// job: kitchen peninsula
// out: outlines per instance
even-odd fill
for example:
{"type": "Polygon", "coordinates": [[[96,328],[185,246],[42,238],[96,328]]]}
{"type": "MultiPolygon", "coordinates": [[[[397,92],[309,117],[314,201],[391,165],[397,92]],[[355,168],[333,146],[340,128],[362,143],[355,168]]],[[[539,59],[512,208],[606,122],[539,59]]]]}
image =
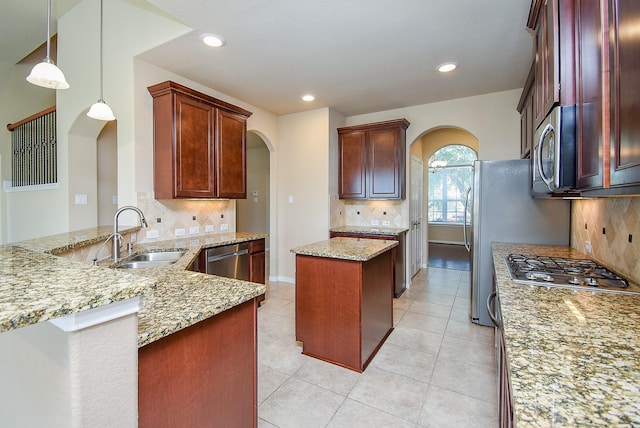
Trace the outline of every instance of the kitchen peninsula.
{"type": "Polygon", "coordinates": [[[398,241],[354,238],[334,238],[290,250],[296,254],[296,340],[303,342],[303,353],[359,372],[363,372],[393,329],[393,266],[392,249],[398,245],[398,241]]]}
{"type": "Polygon", "coordinates": [[[173,426],[202,417],[211,418],[220,407],[243,414],[249,427],[256,424],[256,299],[266,291],[264,285],[203,274],[187,270],[203,248],[261,239],[263,235],[233,233],[203,236],[185,241],[156,242],[139,246],[133,251],[160,251],[179,248],[187,251],[174,265],[145,269],[115,269],[92,266],[52,255],[59,254],[104,241],[110,232],[110,228],[97,228],[15,244],[0,251],[0,341],[3,349],[12,349],[0,357],[2,376],[0,425],[14,426],[37,425],[60,426],[161,426],[148,417],[150,410],[157,419],[163,409],[163,426],[173,426]],[[154,366],[161,354],[196,340],[200,346],[188,353],[190,376],[198,376],[197,365],[207,365],[212,376],[219,375],[211,362],[220,356],[214,352],[216,346],[225,346],[225,353],[242,352],[243,367],[236,370],[225,371],[226,378],[195,382],[202,388],[233,386],[232,391],[241,390],[242,400],[237,400],[227,388],[227,398],[204,404],[205,394],[187,408],[180,403],[193,398],[193,377],[171,390],[163,387],[172,374],[179,373],[180,361],[166,357],[172,368],[154,366]],[[134,302],[109,318],[102,317],[103,312],[128,302],[134,302]],[[94,324],[84,325],[86,314],[99,313],[94,324]],[[167,390],[174,395],[159,402],[167,390]],[[156,396],[149,398],[145,391],[150,391],[156,396]],[[66,329],[76,323],[76,331],[66,329]],[[187,413],[193,419],[180,419],[187,413]],[[233,348],[224,344],[234,342],[233,348]],[[199,412],[204,406],[207,413],[199,412]]]}

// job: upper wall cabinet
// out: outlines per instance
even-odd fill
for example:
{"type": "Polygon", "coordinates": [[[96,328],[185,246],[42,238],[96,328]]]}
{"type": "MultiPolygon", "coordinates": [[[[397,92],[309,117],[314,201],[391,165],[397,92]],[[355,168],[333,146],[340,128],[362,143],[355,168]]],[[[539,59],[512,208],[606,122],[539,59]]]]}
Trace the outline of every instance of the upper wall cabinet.
{"type": "Polygon", "coordinates": [[[409,122],[405,119],[389,121],[369,124],[338,128],[339,144],[339,161],[338,182],[340,199],[405,199],[405,146],[406,132],[409,122]]]}
{"type": "Polygon", "coordinates": [[[521,158],[529,158],[531,154],[531,150],[534,145],[533,143],[535,127],[534,124],[534,102],[535,66],[535,62],[531,68],[520,99],[517,109],[520,114],[521,132],[521,158]]]}
{"type": "Polygon", "coordinates": [[[252,113],[245,110],[173,82],[167,81],[148,87],[153,100],[154,124],[154,190],[156,199],[189,198],[221,198],[242,199],[246,198],[246,121],[252,113]]]}
{"type": "Polygon", "coordinates": [[[610,185],[614,187],[621,186],[637,186],[628,193],[639,193],[640,175],[640,81],[638,75],[640,68],[640,39],[638,35],[638,24],[640,20],[640,0],[610,0],[608,14],[609,18],[610,50],[609,58],[610,76],[610,113],[611,133],[610,185]]]}
{"type": "Polygon", "coordinates": [[[603,97],[605,69],[603,65],[606,49],[602,20],[601,2],[597,0],[576,0],[576,116],[576,136],[579,146],[576,169],[576,186],[581,189],[601,187],[605,184],[603,161],[602,157],[608,155],[604,149],[603,97]]]}
{"type": "Polygon", "coordinates": [[[596,0],[576,0],[576,78],[577,98],[576,102],[578,154],[577,167],[577,186],[585,196],[640,194],[640,96],[640,82],[637,77],[637,71],[640,67],[640,39],[629,35],[635,34],[640,17],[640,3],[636,0],[611,0],[603,2],[596,0]]]}
{"type": "Polygon", "coordinates": [[[575,103],[574,66],[574,0],[533,0],[531,6],[527,23],[528,28],[535,33],[535,79],[533,112],[534,110],[534,129],[539,125],[555,105],[569,105],[575,103]]]}

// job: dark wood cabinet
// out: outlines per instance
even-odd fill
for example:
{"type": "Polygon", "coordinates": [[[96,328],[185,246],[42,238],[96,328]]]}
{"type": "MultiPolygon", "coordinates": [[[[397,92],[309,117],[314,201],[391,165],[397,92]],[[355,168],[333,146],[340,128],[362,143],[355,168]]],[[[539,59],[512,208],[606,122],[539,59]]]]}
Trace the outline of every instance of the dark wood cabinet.
{"type": "Polygon", "coordinates": [[[576,42],[577,134],[578,148],[577,171],[577,186],[583,196],[610,196],[640,193],[640,123],[637,119],[640,113],[640,99],[637,95],[640,90],[640,83],[636,77],[637,71],[640,67],[640,41],[636,38],[626,36],[634,31],[635,24],[640,18],[640,2],[628,0],[610,0],[606,2],[595,0],[576,0],[576,42]]]}
{"type": "Polygon", "coordinates": [[[555,105],[567,105],[575,103],[575,86],[573,82],[575,72],[574,63],[574,0],[533,0],[530,9],[527,25],[534,33],[535,71],[534,100],[534,129],[539,125],[555,105]]]}
{"type": "Polygon", "coordinates": [[[296,291],[295,295],[296,315],[296,340],[303,343],[303,354],[323,360],[360,372],[366,368],[393,329],[393,299],[391,287],[391,251],[385,251],[372,259],[365,261],[358,261],[296,254],[296,291]]]}
{"type": "MultiPolygon", "coordinates": [[[[640,80],[639,76],[640,64],[640,40],[637,36],[640,19],[640,3],[636,0],[609,0],[610,48],[610,104],[611,124],[610,141],[611,147],[610,170],[610,183],[611,187],[624,186],[640,186],[640,80]]],[[[635,188],[631,193],[638,193],[640,189],[635,188]]]]}
{"type": "Polygon", "coordinates": [[[253,299],[143,347],[138,350],[138,423],[140,427],[199,427],[210,426],[233,427],[257,427],[257,302],[253,299]]]}
{"type": "Polygon", "coordinates": [[[602,23],[602,13],[600,0],[576,0],[575,6],[576,12],[576,136],[578,142],[578,150],[576,170],[576,186],[580,189],[596,188],[606,186],[608,179],[607,170],[608,152],[606,149],[603,116],[606,106],[603,102],[603,89],[608,89],[603,85],[607,71],[603,67],[603,62],[606,57],[606,48],[602,23]]]}
{"type": "Polygon", "coordinates": [[[409,122],[405,119],[389,121],[348,127],[338,128],[339,144],[339,171],[338,176],[339,198],[344,199],[405,199],[405,146],[406,132],[409,122]]]}
{"type": "Polygon", "coordinates": [[[154,122],[154,190],[156,199],[189,198],[226,198],[239,199],[246,198],[246,120],[252,114],[245,110],[173,82],[167,81],[147,88],[153,98],[154,122]]]}
{"type": "Polygon", "coordinates": [[[521,136],[521,157],[522,159],[531,157],[531,150],[534,145],[533,141],[535,128],[534,123],[534,97],[535,93],[534,89],[535,77],[535,63],[533,63],[524,86],[518,105],[517,109],[520,114],[521,136]]]}

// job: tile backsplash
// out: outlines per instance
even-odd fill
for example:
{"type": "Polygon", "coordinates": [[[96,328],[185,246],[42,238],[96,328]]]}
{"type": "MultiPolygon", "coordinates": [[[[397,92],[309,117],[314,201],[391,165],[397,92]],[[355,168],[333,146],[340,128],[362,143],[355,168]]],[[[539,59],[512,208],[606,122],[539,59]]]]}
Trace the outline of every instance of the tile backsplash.
{"type": "Polygon", "coordinates": [[[571,241],[573,247],[586,253],[586,243],[590,242],[593,249],[592,257],[635,282],[640,283],[640,265],[639,261],[640,247],[640,197],[621,197],[617,198],[590,199],[573,201],[572,208],[571,241]]]}
{"type": "Polygon", "coordinates": [[[176,239],[175,229],[184,229],[186,238],[190,235],[191,229],[197,227],[200,235],[206,234],[205,229],[206,225],[213,226],[213,233],[222,233],[221,227],[226,224],[229,232],[236,232],[236,200],[155,200],[152,193],[139,192],[137,195],[138,207],[144,212],[149,228],[142,228],[137,235],[138,242],[149,242],[176,239]],[[158,238],[147,239],[147,231],[158,231],[158,238]]]}
{"type": "Polygon", "coordinates": [[[389,221],[389,227],[400,228],[406,228],[408,224],[408,202],[401,200],[372,200],[368,201],[348,200],[341,200],[337,194],[332,194],[330,197],[331,227],[348,226],[372,226],[372,221],[378,221],[379,226],[383,226],[385,221],[389,221]]]}

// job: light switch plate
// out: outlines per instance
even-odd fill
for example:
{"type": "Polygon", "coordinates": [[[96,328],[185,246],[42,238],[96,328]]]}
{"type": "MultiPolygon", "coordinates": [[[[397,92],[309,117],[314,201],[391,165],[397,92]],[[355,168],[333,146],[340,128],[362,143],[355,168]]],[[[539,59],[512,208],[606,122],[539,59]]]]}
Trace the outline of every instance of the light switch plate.
{"type": "Polygon", "coordinates": [[[88,201],[88,198],[86,194],[75,194],[75,204],[78,205],[87,205],[88,201]]]}
{"type": "Polygon", "coordinates": [[[177,228],[179,229],[175,229],[175,236],[183,236],[187,233],[186,232],[185,228],[177,228]]]}
{"type": "Polygon", "coordinates": [[[207,233],[214,232],[215,228],[214,225],[205,225],[205,232],[207,233]]]}
{"type": "Polygon", "coordinates": [[[371,225],[373,226],[377,226],[379,225],[379,221],[377,220],[371,220],[371,225]]]}
{"type": "Polygon", "coordinates": [[[390,226],[390,221],[386,220],[385,219],[382,223],[383,226],[390,226]]]}
{"type": "Polygon", "coordinates": [[[200,229],[199,226],[193,226],[189,228],[189,234],[193,235],[195,234],[199,234],[200,229]]]}
{"type": "Polygon", "coordinates": [[[223,231],[228,231],[229,229],[229,225],[225,223],[220,225],[220,230],[223,231]]]}

